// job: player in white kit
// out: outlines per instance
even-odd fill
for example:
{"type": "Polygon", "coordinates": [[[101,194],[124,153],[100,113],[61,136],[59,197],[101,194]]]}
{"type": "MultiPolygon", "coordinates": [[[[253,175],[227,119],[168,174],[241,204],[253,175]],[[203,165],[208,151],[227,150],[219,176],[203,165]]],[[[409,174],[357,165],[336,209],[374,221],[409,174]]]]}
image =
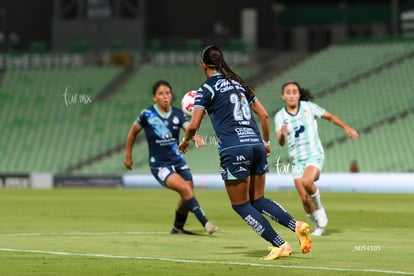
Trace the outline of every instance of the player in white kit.
{"type": "Polygon", "coordinates": [[[328,223],[328,219],[320,198],[319,190],[315,183],[318,179],[324,163],[324,151],[318,133],[317,123],[316,119],[323,118],[344,129],[345,133],[354,140],[358,138],[358,133],[339,118],[316,104],[311,102],[312,96],[308,90],[301,88],[297,82],[292,81],[285,83],[282,87],[282,98],[285,102],[285,106],[281,110],[277,112],[274,118],[276,132],[278,143],[282,146],[287,142],[290,157],[292,161],[291,167],[296,189],[299,194],[305,211],[308,217],[315,225],[315,230],[311,233],[314,235],[322,235],[328,223]]]}

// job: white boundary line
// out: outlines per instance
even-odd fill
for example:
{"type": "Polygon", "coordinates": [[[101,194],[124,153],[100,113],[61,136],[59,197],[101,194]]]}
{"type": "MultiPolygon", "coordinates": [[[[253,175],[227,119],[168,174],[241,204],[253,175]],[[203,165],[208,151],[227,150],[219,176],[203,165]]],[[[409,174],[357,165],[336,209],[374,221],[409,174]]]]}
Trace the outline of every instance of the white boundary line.
{"type": "Polygon", "coordinates": [[[113,235],[149,235],[168,234],[169,232],[154,231],[152,232],[74,232],[48,233],[44,232],[32,233],[0,233],[0,237],[23,237],[28,236],[26,237],[35,236],[92,236],[113,235]]]}
{"type": "Polygon", "coordinates": [[[314,270],[335,271],[363,272],[391,274],[410,275],[414,275],[414,272],[409,272],[388,270],[370,269],[352,269],[346,268],[309,266],[281,265],[267,264],[251,263],[235,262],[213,261],[193,260],[165,258],[154,257],[134,256],[111,255],[105,254],[79,253],[62,252],[56,251],[32,250],[18,249],[4,248],[0,248],[0,251],[5,252],[31,253],[42,254],[70,256],[94,257],[98,258],[121,259],[151,260],[185,263],[210,264],[233,265],[245,266],[264,267],[274,267],[296,269],[310,269],[314,270]]]}

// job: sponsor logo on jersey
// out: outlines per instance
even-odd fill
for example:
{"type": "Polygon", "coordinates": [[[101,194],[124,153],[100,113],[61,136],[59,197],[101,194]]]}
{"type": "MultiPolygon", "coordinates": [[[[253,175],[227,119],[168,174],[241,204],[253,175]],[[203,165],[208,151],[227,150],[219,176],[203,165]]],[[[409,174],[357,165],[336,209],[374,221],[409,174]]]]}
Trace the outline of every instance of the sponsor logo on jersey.
{"type": "Polygon", "coordinates": [[[173,124],[178,125],[180,122],[179,118],[176,116],[174,116],[172,120],[173,124]]]}
{"type": "Polygon", "coordinates": [[[235,128],[235,130],[237,134],[240,138],[242,137],[257,136],[254,130],[250,128],[235,128]]]}
{"type": "Polygon", "coordinates": [[[215,90],[220,92],[221,94],[230,90],[234,90],[234,87],[236,87],[236,89],[241,91],[245,91],[245,88],[235,81],[232,81],[232,83],[225,79],[219,79],[214,86],[215,90]]]}

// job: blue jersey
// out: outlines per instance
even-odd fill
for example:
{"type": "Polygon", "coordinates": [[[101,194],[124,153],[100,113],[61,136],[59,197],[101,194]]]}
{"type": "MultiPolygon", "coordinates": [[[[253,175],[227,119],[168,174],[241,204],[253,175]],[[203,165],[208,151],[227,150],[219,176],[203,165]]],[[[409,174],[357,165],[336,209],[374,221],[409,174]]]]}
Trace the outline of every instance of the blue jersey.
{"type": "Polygon", "coordinates": [[[205,83],[197,90],[197,94],[195,100],[195,108],[200,108],[206,110],[209,116],[218,139],[219,147],[219,152],[227,149],[233,147],[250,145],[263,143],[260,133],[251,111],[250,105],[257,99],[251,96],[249,91],[239,83],[235,81],[231,83],[220,74],[215,74],[205,81],[205,83]]]}
{"type": "Polygon", "coordinates": [[[166,115],[160,113],[155,105],[142,111],[137,120],[138,125],[145,130],[145,133],[149,150],[149,163],[151,168],[162,167],[170,165],[176,165],[185,163],[183,155],[179,153],[178,144],[180,128],[189,123],[183,112],[180,109],[172,107],[166,115]]]}

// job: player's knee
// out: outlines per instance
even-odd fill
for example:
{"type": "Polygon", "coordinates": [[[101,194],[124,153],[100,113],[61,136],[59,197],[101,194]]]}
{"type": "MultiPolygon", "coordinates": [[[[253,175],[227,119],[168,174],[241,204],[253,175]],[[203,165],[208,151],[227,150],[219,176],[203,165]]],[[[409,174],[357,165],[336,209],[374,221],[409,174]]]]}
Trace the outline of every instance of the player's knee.
{"type": "Polygon", "coordinates": [[[181,198],[184,200],[192,198],[194,195],[194,193],[192,187],[188,185],[185,181],[178,181],[180,182],[170,183],[169,183],[168,187],[173,190],[180,194],[181,198]]]}
{"type": "Polygon", "coordinates": [[[193,189],[187,185],[185,185],[181,187],[181,193],[184,199],[185,198],[192,198],[194,195],[193,189]]]}
{"type": "Polygon", "coordinates": [[[302,178],[302,185],[306,188],[304,189],[308,190],[312,188],[314,184],[314,180],[311,178],[302,178]]]}

